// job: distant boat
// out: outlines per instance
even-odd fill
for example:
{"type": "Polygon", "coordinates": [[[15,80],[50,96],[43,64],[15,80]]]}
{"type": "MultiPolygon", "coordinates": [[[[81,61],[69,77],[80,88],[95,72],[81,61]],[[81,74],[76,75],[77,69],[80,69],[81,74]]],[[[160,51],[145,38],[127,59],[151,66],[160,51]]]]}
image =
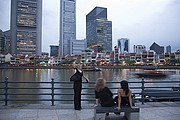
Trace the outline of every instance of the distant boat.
{"type": "Polygon", "coordinates": [[[168,74],[158,71],[154,70],[144,70],[145,71],[141,73],[137,73],[135,74],[139,77],[166,77],[168,74]]]}
{"type": "Polygon", "coordinates": [[[101,71],[101,69],[96,67],[83,67],[82,70],[85,71],[101,71]]]}

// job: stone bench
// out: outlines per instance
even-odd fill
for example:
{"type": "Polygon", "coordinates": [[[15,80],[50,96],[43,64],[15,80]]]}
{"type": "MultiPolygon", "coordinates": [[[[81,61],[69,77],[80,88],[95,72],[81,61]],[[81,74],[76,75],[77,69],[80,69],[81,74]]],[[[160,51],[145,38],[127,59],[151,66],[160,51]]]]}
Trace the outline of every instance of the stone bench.
{"type": "Polygon", "coordinates": [[[107,107],[97,106],[95,107],[94,108],[94,119],[97,120],[105,120],[105,113],[113,113],[124,112],[125,114],[126,119],[129,120],[139,120],[139,111],[140,111],[138,107],[136,107],[133,109],[129,108],[131,107],[125,106],[121,106],[121,110],[119,111],[118,112],[117,106],[111,107],[107,107]]]}

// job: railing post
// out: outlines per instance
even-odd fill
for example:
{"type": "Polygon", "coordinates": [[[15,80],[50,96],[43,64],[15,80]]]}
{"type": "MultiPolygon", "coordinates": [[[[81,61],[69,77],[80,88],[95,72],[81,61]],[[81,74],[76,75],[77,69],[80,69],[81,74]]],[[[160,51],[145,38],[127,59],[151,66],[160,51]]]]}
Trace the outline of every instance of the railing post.
{"type": "Polygon", "coordinates": [[[54,105],[54,78],[52,78],[51,81],[51,92],[52,90],[51,97],[51,102],[53,107],[54,105]]]}
{"type": "Polygon", "coordinates": [[[145,100],[144,96],[145,98],[144,94],[144,91],[145,87],[144,89],[144,84],[145,82],[143,77],[142,79],[142,85],[141,98],[142,103],[144,106],[144,98],[145,100]]]}
{"type": "Polygon", "coordinates": [[[5,82],[4,80],[5,85],[4,90],[5,90],[4,94],[5,96],[4,100],[5,104],[5,106],[7,106],[8,98],[8,77],[5,77],[5,82]]]}

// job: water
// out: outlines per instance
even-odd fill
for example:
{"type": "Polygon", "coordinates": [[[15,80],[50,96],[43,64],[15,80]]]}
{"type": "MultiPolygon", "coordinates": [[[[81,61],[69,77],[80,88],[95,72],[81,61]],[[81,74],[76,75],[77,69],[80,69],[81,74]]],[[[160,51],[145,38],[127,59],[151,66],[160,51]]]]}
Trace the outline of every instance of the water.
{"type": "MultiPolygon", "coordinates": [[[[10,81],[34,81],[47,82],[51,81],[51,78],[54,78],[54,81],[69,82],[71,82],[69,80],[70,76],[74,73],[74,69],[0,69],[0,81],[4,81],[5,77],[8,77],[9,82],[10,81]]],[[[85,71],[84,74],[89,80],[91,82],[95,82],[99,77],[106,79],[106,81],[111,81],[115,82],[123,80],[134,81],[141,81],[142,79],[143,78],[138,78],[134,73],[143,71],[140,69],[104,69],[101,71],[85,71]]],[[[170,73],[171,74],[167,77],[163,78],[147,78],[144,80],[149,81],[153,81],[158,80],[162,81],[167,80],[172,81],[170,80],[180,81],[180,70],[172,69],[171,70],[167,69],[163,70],[160,71],[162,71],[170,73]]],[[[43,89],[39,90],[32,90],[28,89],[16,90],[12,90],[8,92],[16,92],[14,91],[25,93],[49,93],[52,91],[43,89]]],[[[17,85],[12,84],[9,86],[14,87],[50,87],[50,85],[44,84],[15,84],[17,85]]],[[[32,98],[39,99],[39,98],[44,99],[49,99],[52,97],[50,96],[44,96],[40,95],[38,96],[31,95],[26,97],[30,99],[32,98]]],[[[73,90],[68,89],[59,89],[54,91],[57,93],[73,93],[73,90]]],[[[73,99],[73,95],[69,95],[67,96],[55,96],[56,99],[73,99]]],[[[148,84],[145,86],[167,86],[167,84],[166,84],[150,83],[152,84],[148,84]]],[[[95,97],[93,96],[84,95],[83,94],[82,99],[92,99],[95,97]]],[[[59,84],[54,87],[72,87],[72,84],[63,85],[59,84]]],[[[120,85],[118,84],[108,84],[109,87],[120,87],[120,85]]],[[[94,84],[83,84],[84,86],[82,87],[94,87],[94,84]]],[[[94,91],[85,89],[84,88],[83,93],[91,93],[94,91]]],[[[136,86],[136,87],[141,85],[139,84],[131,83],[129,86],[131,87],[136,86]]],[[[23,96],[21,95],[15,95],[10,98],[20,98],[23,96]]],[[[169,85],[176,87],[179,85],[172,83],[169,85]]],[[[112,92],[115,93],[118,91],[114,89],[113,88],[112,92]]],[[[3,98],[2,94],[0,98],[3,98]]],[[[40,103],[38,102],[32,102],[35,103],[40,103]]],[[[136,92],[138,91],[134,91],[132,92],[136,92]]],[[[69,102],[72,103],[72,101],[69,102]]]]}

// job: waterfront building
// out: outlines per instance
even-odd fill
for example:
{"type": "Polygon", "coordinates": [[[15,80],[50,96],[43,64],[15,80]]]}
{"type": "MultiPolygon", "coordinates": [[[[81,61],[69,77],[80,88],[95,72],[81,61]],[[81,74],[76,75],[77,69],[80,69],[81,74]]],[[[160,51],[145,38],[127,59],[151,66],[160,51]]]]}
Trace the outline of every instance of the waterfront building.
{"type": "Polygon", "coordinates": [[[2,30],[0,30],[0,53],[4,53],[5,51],[5,36],[2,30]]]}
{"type": "Polygon", "coordinates": [[[59,36],[60,34],[59,43],[59,55],[71,55],[72,49],[71,42],[75,40],[76,40],[76,0],[60,0],[60,31],[59,36]]]}
{"type": "Polygon", "coordinates": [[[120,53],[119,55],[119,59],[121,62],[125,60],[125,54],[124,53],[120,53]]]}
{"type": "Polygon", "coordinates": [[[111,53],[110,51],[110,64],[108,65],[113,65],[114,61],[114,54],[115,54],[113,50],[111,53]]]}
{"type": "Polygon", "coordinates": [[[117,63],[119,62],[119,55],[118,46],[115,46],[114,49],[114,62],[117,63]]]}
{"type": "Polygon", "coordinates": [[[154,64],[157,59],[155,53],[155,51],[154,50],[150,50],[149,52],[148,50],[147,57],[147,62],[150,64],[154,64]]]}
{"type": "Polygon", "coordinates": [[[162,54],[157,57],[159,57],[158,60],[159,65],[160,64],[164,64],[165,62],[165,56],[166,55],[162,54]]]}
{"type": "Polygon", "coordinates": [[[81,55],[82,51],[86,50],[87,48],[87,43],[86,39],[82,39],[84,40],[73,40],[71,43],[72,48],[71,46],[72,49],[71,50],[72,55],[81,55]]]}
{"type": "Polygon", "coordinates": [[[139,54],[140,54],[144,51],[146,51],[146,49],[145,45],[134,45],[134,53],[139,54]]]}
{"type": "Polygon", "coordinates": [[[164,52],[164,46],[160,46],[156,43],[155,42],[150,46],[150,50],[154,50],[155,51],[157,55],[165,53],[164,52]]]}
{"type": "Polygon", "coordinates": [[[148,55],[147,51],[143,51],[141,55],[142,57],[141,56],[142,60],[140,60],[144,63],[148,62],[147,61],[147,53],[148,55]]]}
{"type": "Polygon", "coordinates": [[[135,54],[135,58],[136,64],[142,64],[142,55],[140,54],[135,54]]]}
{"type": "Polygon", "coordinates": [[[91,12],[86,15],[86,31],[87,47],[91,48],[95,48],[95,52],[99,52],[98,48],[102,49],[100,51],[106,52],[108,51],[112,51],[112,21],[108,21],[107,16],[107,8],[99,7],[95,7],[91,12]]]}
{"type": "Polygon", "coordinates": [[[57,57],[58,56],[59,46],[57,45],[50,45],[50,57],[57,57]]]}
{"type": "Polygon", "coordinates": [[[11,54],[20,54],[37,55],[41,55],[41,48],[42,42],[41,38],[42,34],[42,0],[11,0],[11,26],[10,24],[11,30],[11,54]]]}
{"type": "Polygon", "coordinates": [[[81,58],[81,62],[87,64],[92,62],[92,58],[91,60],[92,56],[92,53],[94,53],[90,50],[84,50],[86,51],[82,51],[81,58]]]}
{"type": "Polygon", "coordinates": [[[0,52],[0,63],[6,63],[10,62],[12,57],[14,57],[9,53],[5,53],[1,54],[0,52]]]}
{"type": "Polygon", "coordinates": [[[175,57],[178,61],[179,60],[180,63],[180,50],[177,50],[175,53],[175,57]]]}
{"type": "Polygon", "coordinates": [[[166,47],[166,53],[171,53],[171,46],[169,45],[167,46],[166,47]]]}
{"type": "Polygon", "coordinates": [[[125,53],[129,52],[129,39],[127,38],[120,38],[122,39],[118,39],[119,54],[120,53],[125,53]]]}
{"type": "Polygon", "coordinates": [[[109,64],[110,62],[110,56],[111,52],[106,52],[105,57],[105,63],[109,64]]]}

